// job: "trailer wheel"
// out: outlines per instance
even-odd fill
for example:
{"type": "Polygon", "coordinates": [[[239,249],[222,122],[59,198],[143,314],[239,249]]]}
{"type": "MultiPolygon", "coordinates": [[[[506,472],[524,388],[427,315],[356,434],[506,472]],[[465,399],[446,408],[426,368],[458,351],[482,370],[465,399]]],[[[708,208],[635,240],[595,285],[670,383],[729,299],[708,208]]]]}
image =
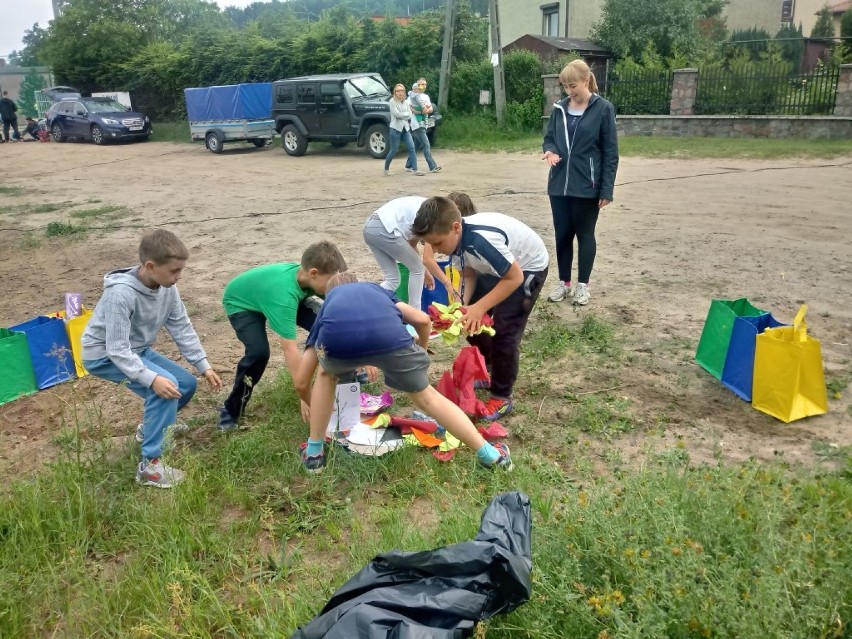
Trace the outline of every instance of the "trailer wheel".
{"type": "Polygon", "coordinates": [[[225,139],[224,135],[218,131],[210,131],[205,137],[205,142],[207,149],[214,153],[218,154],[222,152],[225,139]]]}
{"type": "Polygon", "coordinates": [[[281,134],[282,146],[287,154],[293,156],[302,156],[306,152],[308,142],[306,137],[300,133],[294,125],[289,124],[283,128],[281,134]]]}

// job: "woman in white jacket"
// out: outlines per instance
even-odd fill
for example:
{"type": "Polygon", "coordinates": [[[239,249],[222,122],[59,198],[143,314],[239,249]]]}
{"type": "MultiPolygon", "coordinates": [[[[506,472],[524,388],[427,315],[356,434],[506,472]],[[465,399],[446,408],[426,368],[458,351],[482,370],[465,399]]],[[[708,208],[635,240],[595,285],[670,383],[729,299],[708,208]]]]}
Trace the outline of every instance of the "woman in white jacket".
{"type": "Polygon", "coordinates": [[[412,168],[415,175],[421,176],[425,174],[417,169],[417,159],[415,151],[415,147],[411,133],[410,121],[412,117],[412,113],[409,104],[405,87],[401,83],[394,86],[393,96],[389,101],[391,119],[389,125],[390,148],[385,159],[384,170],[384,175],[391,176],[390,165],[399,147],[401,138],[405,143],[408,149],[408,159],[407,166],[412,168]]]}

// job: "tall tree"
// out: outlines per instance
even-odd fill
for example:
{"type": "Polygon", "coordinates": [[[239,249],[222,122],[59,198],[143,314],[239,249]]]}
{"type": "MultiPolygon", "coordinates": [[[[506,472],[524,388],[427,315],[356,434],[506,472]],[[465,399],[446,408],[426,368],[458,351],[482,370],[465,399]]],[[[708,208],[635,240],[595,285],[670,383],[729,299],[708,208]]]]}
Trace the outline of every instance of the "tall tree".
{"type": "Polygon", "coordinates": [[[32,70],[25,75],[19,90],[19,97],[17,103],[21,112],[21,115],[35,117],[37,113],[36,105],[35,92],[46,87],[45,79],[37,72],[32,70]]]}
{"type": "Polygon", "coordinates": [[[835,38],[835,32],[832,14],[828,5],[826,3],[820,10],[817,15],[818,16],[810,35],[813,38],[835,38]]]}
{"type": "Polygon", "coordinates": [[[696,54],[701,47],[702,40],[698,25],[706,10],[713,6],[701,0],[604,0],[600,20],[592,26],[592,38],[621,57],[638,58],[649,43],[653,44],[657,52],[665,58],[676,52],[690,57],[696,54]]]}
{"type": "Polygon", "coordinates": [[[842,62],[847,63],[852,62],[852,8],[851,8],[844,12],[841,18],[840,34],[843,39],[843,57],[842,62]]]}

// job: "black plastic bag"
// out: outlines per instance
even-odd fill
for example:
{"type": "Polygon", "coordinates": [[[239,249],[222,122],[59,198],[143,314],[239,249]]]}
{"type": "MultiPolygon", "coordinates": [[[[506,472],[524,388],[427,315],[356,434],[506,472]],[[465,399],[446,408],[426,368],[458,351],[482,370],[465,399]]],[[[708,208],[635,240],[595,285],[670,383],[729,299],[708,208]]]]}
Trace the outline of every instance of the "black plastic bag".
{"type": "Polygon", "coordinates": [[[531,591],[530,504],[528,496],[520,492],[510,492],[496,496],[484,511],[479,532],[474,540],[423,552],[395,551],[379,555],[335,593],[317,617],[292,635],[292,639],[461,639],[471,636],[476,622],[513,610],[529,600],[531,591]]]}

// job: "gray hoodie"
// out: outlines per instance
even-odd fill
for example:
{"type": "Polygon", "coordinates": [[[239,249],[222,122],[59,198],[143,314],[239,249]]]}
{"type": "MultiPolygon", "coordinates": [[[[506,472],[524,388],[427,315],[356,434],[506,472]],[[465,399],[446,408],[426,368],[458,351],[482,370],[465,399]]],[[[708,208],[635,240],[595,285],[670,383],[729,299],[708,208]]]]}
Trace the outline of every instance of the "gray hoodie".
{"type": "Polygon", "coordinates": [[[176,287],[147,288],[137,277],[139,266],[109,272],[104,278],[104,292],[93,313],[82,336],[83,360],[94,360],[108,357],[130,380],[150,386],[158,374],[147,368],[139,355],[144,349],[153,345],[160,329],[165,327],[177,345],[184,358],[202,373],[211,368],[176,287]]]}

